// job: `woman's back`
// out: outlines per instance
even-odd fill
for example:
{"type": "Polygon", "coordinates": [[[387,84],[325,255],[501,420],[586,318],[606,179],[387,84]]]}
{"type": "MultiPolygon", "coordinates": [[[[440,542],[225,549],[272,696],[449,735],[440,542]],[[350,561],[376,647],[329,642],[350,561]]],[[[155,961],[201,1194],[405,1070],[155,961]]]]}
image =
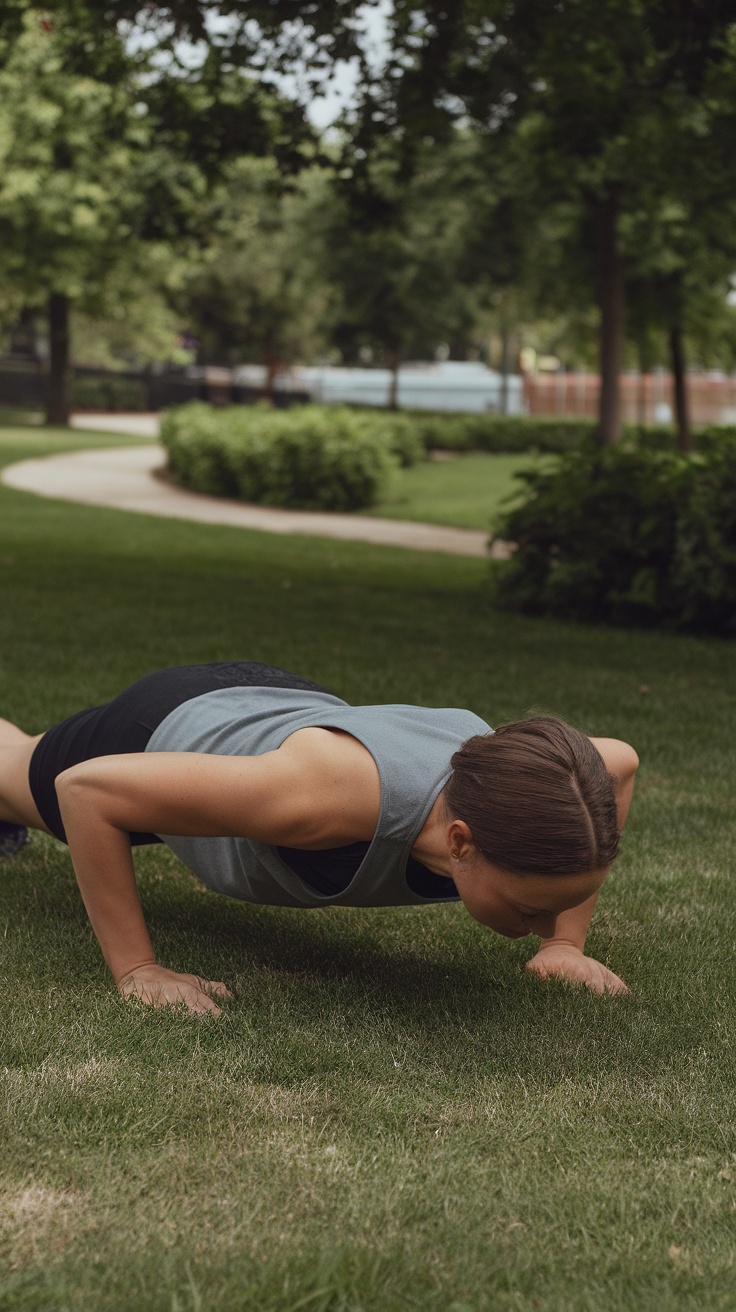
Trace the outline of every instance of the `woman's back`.
{"type": "MultiPolygon", "coordinates": [[[[411,848],[450,773],[450,757],[470,735],[490,732],[489,726],[470,711],[401,705],[351,706],[330,694],[309,690],[258,687],[221,689],[186,702],[171,713],[151,736],[147,752],[191,752],[232,757],[258,756],[279,750],[286,741],[314,729],[348,735],[371,754],[380,782],[380,808],[376,827],[366,850],[352,854],[363,857],[347,887],[326,896],[303,878],[285,856],[289,849],[244,837],[160,836],[202,881],[219,892],[253,902],[304,907],[332,904],[356,906],[412,905],[456,895],[451,881],[430,875],[422,886],[416,868],[410,885],[406,877],[411,848]]],[[[334,753],[336,769],[341,765],[333,741],[324,747],[334,753]]],[[[355,833],[345,836],[354,843],[363,836],[355,833]]],[[[317,750],[312,736],[304,749],[317,750]]]]}

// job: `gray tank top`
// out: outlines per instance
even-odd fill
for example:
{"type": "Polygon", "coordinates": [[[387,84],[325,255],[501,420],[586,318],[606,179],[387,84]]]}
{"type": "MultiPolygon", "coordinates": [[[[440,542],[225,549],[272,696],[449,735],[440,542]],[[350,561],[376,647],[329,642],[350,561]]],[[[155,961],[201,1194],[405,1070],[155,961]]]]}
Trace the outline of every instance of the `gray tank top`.
{"type": "Polygon", "coordinates": [[[348,732],[370,750],[378,769],[381,792],[380,816],[374,837],[350,885],[335,896],[323,896],[301,879],[280,857],[276,847],[244,837],[202,837],[158,835],[205,885],[223,894],[251,902],[294,907],[415,905],[437,900],[418,896],[406,883],[406,867],[410,851],[451,771],[450,757],[470,736],[492,732],[484,721],[469,711],[397,705],[351,706],[333,695],[306,690],[263,687],[234,687],[213,691],[185,702],[166,717],[152,735],[145,750],[159,752],[186,751],[227,755],[257,755],[277,749],[295,731],[309,727],[335,728],[348,732]]]}

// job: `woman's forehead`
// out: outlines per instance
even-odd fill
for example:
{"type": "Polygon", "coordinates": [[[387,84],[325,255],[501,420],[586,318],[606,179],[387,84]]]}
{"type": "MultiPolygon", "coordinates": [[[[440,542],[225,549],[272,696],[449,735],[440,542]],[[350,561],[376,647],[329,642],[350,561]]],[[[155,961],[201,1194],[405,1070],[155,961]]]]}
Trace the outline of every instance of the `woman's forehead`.
{"type": "Polygon", "coordinates": [[[584,901],[599,889],[605,878],[606,871],[593,871],[568,875],[511,875],[492,867],[494,874],[494,883],[503,896],[518,906],[529,909],[554,911],[577,905],[584,901]]]}

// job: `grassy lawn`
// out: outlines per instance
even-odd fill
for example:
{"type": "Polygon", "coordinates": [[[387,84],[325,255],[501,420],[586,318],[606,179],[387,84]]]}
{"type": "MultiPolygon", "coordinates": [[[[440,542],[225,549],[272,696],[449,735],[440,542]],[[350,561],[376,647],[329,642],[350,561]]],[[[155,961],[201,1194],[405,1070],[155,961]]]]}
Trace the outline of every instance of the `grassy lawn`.
{"type": "Polygon", "coordinates": [[[507,501],[521,490],[522,485],[514,476],[516,471],[544,461],[549,464],[550,457],[520,455],[475,453],[444,460],[426,460],[410,468],[398,471],[390,496],[366,513],[375,516],[481,529],[488,529],[494,515],[507,501]]]}
{"type": "MultiPolygon", "coordinates": [[[[724,643],[538,622],[494,613],[486,603],[484,561],[190,524],[54,502],[0,487],[0,712],[33,732],[164,664],[242,657],[302,670],[353,701],[401,701],[469,707],[493,723],[538,707],[556,710],[589,732],[624,736],[639,748],[643,769],[623,850],[594,922],[590,948],[631,983],[630,998],[601,1000],[570,988],[542,986],[522,974],[535,940],[510,943],[477,926],[460,907],[310,913],[229,903],[202,888],[160,847],[138,855],[143,902],[163,962],[227,980],[238,994],[218,1023],[118,1003],[82,909],[64,847],[42,836],[0,872],[2,950],[0,1240],[0,1309],[89,1312],[667,1312],[736,1309],[736,980],[734,647],[724,643]]],[[[102,442],[91,434],[6,433],[4,457],[102,442]]]]}

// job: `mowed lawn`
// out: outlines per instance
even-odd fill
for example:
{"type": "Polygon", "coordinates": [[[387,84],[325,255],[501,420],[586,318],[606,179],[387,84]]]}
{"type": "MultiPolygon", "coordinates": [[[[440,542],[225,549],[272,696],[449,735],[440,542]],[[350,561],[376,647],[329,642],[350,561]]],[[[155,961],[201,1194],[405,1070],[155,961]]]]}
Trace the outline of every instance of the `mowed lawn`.
{"type": "Polygon", "coordinates": [[[514,475],[521,469],[538,467],[540,461],[547,465],[554,457],[537,455],[474,453],[420,461],[417,465],[396,472],[389,494],[366,514],[374,516],[472,528],[488,529],[498,513],[506,508],[511,500],[520,495],[524,484],[514,475]]]}
{"type": "MultiPolygon", "coordinates": [[[[589,948],[630,982],[630,998],[608,999],[524,977],[536,940],[508,942],[473,923],[461,907],[315,913],[250,907],[209,894],[160,847],[138,855],[142,898],[162,962],[228,981],[237,996],[217,1023],[118,1002],[81,906],[65,848],[44,836],[0,869],[2,953],[0,1224],[0,1309],[89,1312],[659,1312],[736,1308],[735,648],[727,643],[539,622],[495,613],[488,604],[484,561],[195,525],[59,503],[0,488],[0,712],[35,732],[160,665],[248,657],[304,671],[354,702],[399,701],[470,707],[494,724],[539,707],[562,713],[588,732],[628,737],[641,752],[642,772],[623,849],[595,920],[589,948]]],[[[8,459],[46,448],[101,443],[93,435],[6,434],[8,459]]]]}

